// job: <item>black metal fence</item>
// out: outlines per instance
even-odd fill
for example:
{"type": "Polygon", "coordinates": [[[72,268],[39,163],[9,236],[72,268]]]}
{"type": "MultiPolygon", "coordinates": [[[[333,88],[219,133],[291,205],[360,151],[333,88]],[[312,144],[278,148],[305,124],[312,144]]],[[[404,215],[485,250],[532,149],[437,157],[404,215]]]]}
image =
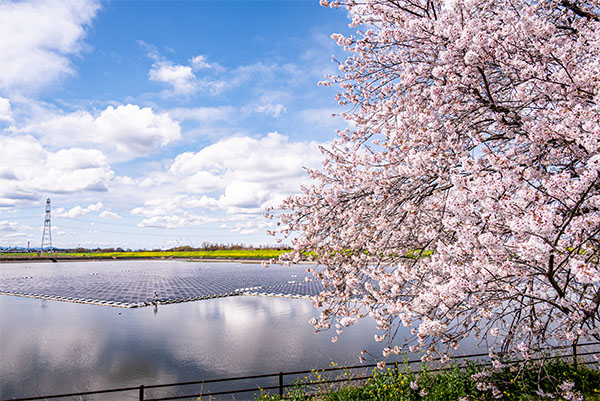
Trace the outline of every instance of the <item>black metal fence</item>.
{"type": "MultiPolygon", "coordinates": [[[[328,374],[324,376],[319,375],[319,380],[311,380],[310,385],[321,385],[366,380],[372,377],[370,373],[378,364],[362,364],[353,366],[335,366],[317,370],[305,370],[256,375],[194,381],[163,384],[144,385],[102,390],[19,398],[5,399],[0,401],[29,401],[79,397],[79,399],[86,396],[116,393],[129,393],[127,398],[142,401],[159,401],[197,399],[201,397],[209,397],[250,393],[268,392],[283,395],[286,389],[296,386],[299,377],[317,372],[328,374]],[[203,391],[204,386],[219,383],[226,383],[235,386],[238,382],[260,379],[270,379],[278,384],[262,386],[255,385],[252,387],[231,389],[220,391],[203,391]],[[154,389],[165,389],[185,386],[201,386],[201,391],[188,394],[171,395],[157,398],[150,398],[148,391],[154,389]],[[343,377],[331,375],[340,371],[360,372],[359,374],[343,377]],[[289,376],[295,380],[286,380],[289,376]]],[[[576,353],[578,357],[585,357],[600,354],[600,342],[578,344],[577,347],[594,347],[595,349],[576,353]]],[[[453,357],[453,360],[472,360],[476,358],[489,358],[489,353],[480,353],[453,357]]],[[[422,362],[420,358],[401,363],[402,366],[413,366],[422,362]]],[[[399,372],[399,362],[392,363],[395,370],[399,372]]],[[[441,367],[437,369],[429,369],[430,372],[440,371],[448,368],[441,367]]],[[[582,363],[593,363],[588,360],[582,363]]],[[[553,356],[552,358],[558,358],[561,356],[553,356]]]]}

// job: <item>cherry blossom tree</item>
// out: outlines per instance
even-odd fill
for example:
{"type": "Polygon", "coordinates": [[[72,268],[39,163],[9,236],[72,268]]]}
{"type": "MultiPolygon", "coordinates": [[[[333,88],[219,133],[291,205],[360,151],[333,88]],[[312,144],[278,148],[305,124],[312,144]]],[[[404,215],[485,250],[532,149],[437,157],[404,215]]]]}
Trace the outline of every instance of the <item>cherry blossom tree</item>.
{"type": "Polygon", "coordinates": [[[387,343],[383,356],[409,350],[422,353],[425,360],[446,352],[467,337],[478,338],[499,353],[532,353],[549,345],[572,345],[600,337],[600,268],[599,264],[600,200],[600,1],[596,0],[343,0],[330,3],[322,0],[322,5],[347,10],[357,31],[356,36],[331,35],[350,55],[339,63],[340,76],[329,76],[321,85],[339,87],[338,102],[352,111],[343,115],[354,129],[338,132],[338,137],[326,150],[322,169],[309,171],[314,184],[283,202],[278,235],[291,241],[294,250],[288,257],[292,263],[309,257],[323,267],[309,269],[325,286],[314,302],[323,312],[312,323],[319,330],[336,326],[338,334],[361,318],[371,316],[381,331],[374,338],[387,343]],[[395,335],[402,326],[412,327],[413,339],[407,342],[395,335]]]}

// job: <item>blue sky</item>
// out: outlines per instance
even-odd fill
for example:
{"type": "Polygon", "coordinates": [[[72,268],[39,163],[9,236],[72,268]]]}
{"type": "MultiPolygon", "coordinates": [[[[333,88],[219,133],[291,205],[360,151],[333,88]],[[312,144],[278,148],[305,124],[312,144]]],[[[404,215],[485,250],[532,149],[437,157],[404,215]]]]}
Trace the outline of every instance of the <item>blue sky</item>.
{"type": "Polygon", "coordinates": [[[319,168],[322,157],[318,148],[336,137],[335,129],[347,129],[347,122],[331,115],[341,112],[334,98],[336,89],[316,86],[325,75],[338,72],[331,56],[341,59],[344,55],[329,36],[334,32],[349,33],[347,13],[321,7],[317,1],[143,1],[45,0],[37,1],[0,2],[0,246],[40,246],[46,197],[52,200],[53,245],[59,247],[91,247],[160,248],[207,243],[274,244],[274,239],[265,234],[272,223],[262,217],[266,207],[278,205],[285,196],[298,192],[300,185],[308,181],[303,167],[319,168]]]}

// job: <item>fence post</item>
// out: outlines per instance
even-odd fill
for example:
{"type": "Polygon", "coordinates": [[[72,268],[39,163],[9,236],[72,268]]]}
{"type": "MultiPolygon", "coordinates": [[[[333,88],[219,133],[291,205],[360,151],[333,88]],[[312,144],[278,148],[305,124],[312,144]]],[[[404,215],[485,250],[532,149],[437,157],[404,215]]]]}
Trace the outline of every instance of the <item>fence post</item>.
{"type": "Polygon", "coordinates": [[[283,372],[280,372],[279,375],[279,395],[282,396],[283,396],[283,372]]]}
{"type": "Polygon", "coordinates": [[[140,385],[139,390],[139,401],[144,401],[144,385],[140,385]]]}

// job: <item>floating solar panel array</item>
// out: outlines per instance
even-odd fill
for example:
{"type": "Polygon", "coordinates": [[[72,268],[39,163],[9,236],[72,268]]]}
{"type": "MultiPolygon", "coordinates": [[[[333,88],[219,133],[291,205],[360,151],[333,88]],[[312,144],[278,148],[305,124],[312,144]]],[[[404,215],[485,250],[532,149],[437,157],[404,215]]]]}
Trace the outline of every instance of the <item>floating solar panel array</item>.
{"type": "Polygon", "coordinates": [[[0,265],[0,294],[129,308],[160,304],[165,304],[239,295],[253,295],[310,298],[322,291],[322,287],[318,281],[306,282],[306,277],[312,277],[303,266],[284,267],[276,264],[266,269],[259,264],[247,263],[236,263],[140,260],[128,261],[69,262],[49,263],[13,263],[0,265]]]}

